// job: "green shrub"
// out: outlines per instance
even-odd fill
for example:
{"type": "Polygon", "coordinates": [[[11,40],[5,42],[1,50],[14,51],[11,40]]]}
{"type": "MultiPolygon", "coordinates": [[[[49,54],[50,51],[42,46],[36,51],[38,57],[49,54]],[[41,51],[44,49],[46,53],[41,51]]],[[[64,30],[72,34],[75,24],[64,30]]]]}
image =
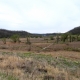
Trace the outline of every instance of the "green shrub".
{"type": "Polygon", "coordinates": [[[19,37],[19,35],[17,34],[13,34],[15,35],[11,36],[11,38],[14,43],[19,42],[20,42],[19,37]]]}
{"type": "Polygon", "coordinates": [[[50,40],[54,40],[53,36],[50,36],[50,40]]]}
{"type": "Polygon", "coordinates": [[[67,38],[68,40],[68,34],[66,33],[61,36],[61,39],[64,43],[66,40],[67,38]]]}
{"type": "Polygon", "coordinates": [[[11,75],[7,75],[6,73],[1,73],[0,71],[0,80],[20,80],[16,78],[11,75]]]}

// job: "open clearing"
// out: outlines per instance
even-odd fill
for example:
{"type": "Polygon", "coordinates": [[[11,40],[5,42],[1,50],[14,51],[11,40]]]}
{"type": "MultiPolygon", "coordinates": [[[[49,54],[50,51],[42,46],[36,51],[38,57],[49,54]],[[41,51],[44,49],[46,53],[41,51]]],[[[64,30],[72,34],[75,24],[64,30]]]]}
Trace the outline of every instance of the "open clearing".
{"type": "MultiPolygon", "coordinates": [[[[43,53],[39,53],[25,52],[27,53],[21,52],[23,53],[17,52],[18,53],[14,52],[0,52],[0,78],[2,80],[80,80],[80,59],[77,58],[76,60],[71,57],[68,58],[63,55],[63,54],[59,56],[58,53],[60,52],[54,52],[53,54],[51,53],[45,53],[48,55],[46,55],[43,53]],[[56,54],[58,55],[55,55],[56,54]]],[[[77,53],[78,55],[80,54],[78,53],[77,53]]],[[[61,51],[60,54],[62,53],[61,51]]],[[[68,53],[67,51],[66,53],[68,53]]]]}
{"type": "Polygon", "coordinates": [[[1,42],[0,40],[0,80],[80,80],[80,42],[63,43],[57,43],[59,44],[54,43],[51,41],[48,42],[48,43],[42,39],[32,39],[31,42],[33,44],[29,45],[25,43],[26,39],[20,39],[22,40],[21,43],[13,43],[8,39],[6,43],[7,44],[3,44],[2,40],[1,42]],[[49,46],[50,45],[52,46],[49,46]],[[46,47],[48,48],[45,48],[46,47]]]}

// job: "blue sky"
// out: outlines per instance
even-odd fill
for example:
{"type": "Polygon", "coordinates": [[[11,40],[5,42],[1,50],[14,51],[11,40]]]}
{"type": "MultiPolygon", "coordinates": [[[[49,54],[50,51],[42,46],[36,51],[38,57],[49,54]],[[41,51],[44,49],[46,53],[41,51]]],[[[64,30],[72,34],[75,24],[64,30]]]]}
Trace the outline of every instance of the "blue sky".
{"type": "Polygon", "coordinates": [[[1,29],[16,30],[22,30],[27,31],[33,33],[48,33],[61,32],[65,32],[75,27],[80,26],[80,0],[0,0],[0,27],[1,29]]]}

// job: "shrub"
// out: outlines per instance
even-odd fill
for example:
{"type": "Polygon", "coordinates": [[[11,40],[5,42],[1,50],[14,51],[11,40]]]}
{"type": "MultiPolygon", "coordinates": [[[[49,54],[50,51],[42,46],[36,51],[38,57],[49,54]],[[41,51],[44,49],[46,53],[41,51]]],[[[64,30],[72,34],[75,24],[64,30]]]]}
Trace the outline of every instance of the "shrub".
{"type": "Polygon", "coordinates": [[[54,40],[53,36],[50,36],[50,40],[54,40]]]}
{"type": "Polygon", "coordinates": [[[56,40],[57,44],[59,41],[59,36],[57,35],[56,40]]]}
{"type": "Polygon", "coordinates": [[[68,34],[66,33],[61,36],[61,39],[64,43],[66,40],[67,38],[68,40],[68,34]]]}
{"type": "Polygon", "coordinates": [[[6,38],[3,38],[2,40],[5,45],[6,43],[6,38]]]}
{"type": "Polygon", "coordinates": [[[19,42],[20,42],[19,37],[19,36],[20,35],[16,34],[12,36],[11,37],[11,38],[14,43],[19,42]]]}
{"type": "Polygon", "coordinates": [[[30,39],[31,38],[27,37],[27,42],[25,43],[30,45],[31,44],[30,39]]]}

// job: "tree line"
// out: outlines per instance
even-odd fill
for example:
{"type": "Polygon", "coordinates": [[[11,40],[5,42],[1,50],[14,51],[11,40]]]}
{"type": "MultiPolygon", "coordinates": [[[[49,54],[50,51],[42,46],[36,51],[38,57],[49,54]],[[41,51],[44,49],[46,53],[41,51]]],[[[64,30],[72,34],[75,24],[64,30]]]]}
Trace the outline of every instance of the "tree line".
{"type": "Polygon", "coordinates": [[[0,29],[0,38],[5,38],[3,37],[8,38],[12,36],[12,35],[17,34],[21,36],[19,37],[26,37],[27,35],[31,35],[31,34],[25,31],[13,31],[2,29],[0,29]]]}

